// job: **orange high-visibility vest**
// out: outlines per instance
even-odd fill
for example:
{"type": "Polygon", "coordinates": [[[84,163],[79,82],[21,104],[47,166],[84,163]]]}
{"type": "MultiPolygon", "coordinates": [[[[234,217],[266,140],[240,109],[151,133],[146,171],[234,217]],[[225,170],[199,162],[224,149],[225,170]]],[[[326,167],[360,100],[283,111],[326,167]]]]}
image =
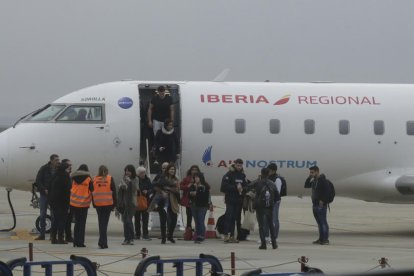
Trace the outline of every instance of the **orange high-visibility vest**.
{"type": "Polygon", "coordinates": [[[91,202],[91,194],[89,188],[89,184],[92,178],[88,177],[83,181],[83,182],[79,184],[74,181],[72,183],[71,193],[70,200],[70,205],[74,207],[89,207],[91,202]]]}
{"type": "Polygon", "coordinates": [[[113,200],[111,186],[111,176],[107,175],[105,178],[100,176],[95,177],[93,182],[94,190],[92,194],[93,195],[93,199],[95,206],[112,206],[113,204],[113,200]]]}

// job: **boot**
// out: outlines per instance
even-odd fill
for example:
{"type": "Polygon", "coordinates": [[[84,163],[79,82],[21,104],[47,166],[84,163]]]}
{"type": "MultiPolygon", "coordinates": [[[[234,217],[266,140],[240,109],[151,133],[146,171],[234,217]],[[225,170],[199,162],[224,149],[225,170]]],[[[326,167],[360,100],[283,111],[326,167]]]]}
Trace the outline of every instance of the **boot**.
{"type": "Polygon", "coordinates": [[[273,249],[277,249],[278,247],[276,240],[272,240],[272,247],[273,249]]]}
{"type": "Polygon", "coordinates": [[[261,249],[266,250],[267,248],[266,243],[262,243],[260,247],[258,248],[261,249]]]}
{"type": "Polygon", "coordinates": [[[57,244],[56,232],[51,232],[50,236],[51,244],[57,244]]]}

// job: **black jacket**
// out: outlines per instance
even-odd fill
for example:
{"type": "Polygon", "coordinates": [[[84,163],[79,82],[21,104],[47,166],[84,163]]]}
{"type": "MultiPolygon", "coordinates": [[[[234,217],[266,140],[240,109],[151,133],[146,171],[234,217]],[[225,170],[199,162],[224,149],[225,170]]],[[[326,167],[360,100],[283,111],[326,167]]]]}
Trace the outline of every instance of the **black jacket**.
{"type": "Polygon", "coordinates": [[[314,205],[319,204],[319,200],[325,203],[323,204],[327,204],[329,195],[329,190],[328,183],[324,174],[320,174],[318,178],[317,179],[313,179],[310,177],[307,178],[305,184],[305,188],[312,188],[312,201],[314,205]]]}
{"type": "Polygon", "coordinates": [[[235,166],[231,166],[228,172],[223,176],[220,191],[225,194],[225,203],[228,204],[233,204],[240,203],[243,198],[243,194],[244,193],[240,194],[237,188],[237,184],[240,183],[244,189],[246,188],[247,184],[246,176],[243,171],[238,171],[233,167],[235,166]]]}
{"type": "Polygon", "coordinates": [[[147,190],[147,194],[146,195],[147,199],[150,199],[152,196],[153,190],[153,186],[150,179],[145,175],[145,177],[146,178],[142,179],[139,177],[136,178],[139,180],[139,190],[142,191],[147,190]]]}
{"type": "Polygon", "coordinates": [[[49,190],[51,185],[52,180],[55,173],[55,170],[52,169],[51,164],[49,161],[48,163],[42,166],[39,170],[36,177],[36,184],[38,188],[38,190],[41,194],[45,195],[45,190],[49,190]]]}
{"type": "Polygon", "coordinates": [[[176,155],[179,154],[179,141],[177,136],[174,130],[173,130],[169,132],[162,128],[156,134],[155,138],[156,156],[157,159],[160,163],[165,162],[175,162],[177,157],[176,155]],[[164,147],[164,151],[160,151],[160,147],[164,147]]]}
{"type": "Polygon", "coordinates": [[[52,179],[50,192],[48,197],[49,201],[49,202],[52,208],[58,208],[60,209],[65,208],[69,209],[70,198],[70,194],[71,180],[69,174],[65,172],[58,171],[52,179]]]}

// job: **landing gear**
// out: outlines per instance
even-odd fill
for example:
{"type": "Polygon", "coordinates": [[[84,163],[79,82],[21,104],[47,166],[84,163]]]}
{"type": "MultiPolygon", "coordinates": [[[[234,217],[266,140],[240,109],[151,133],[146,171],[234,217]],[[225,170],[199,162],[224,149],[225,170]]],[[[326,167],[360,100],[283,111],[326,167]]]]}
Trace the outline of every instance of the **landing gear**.
{"type": "MultiPolygon", "coordinates": [[[[40,209],[39,197],[36,192],[37,192],[37,186],[35,182],[32,186],[32,193],[31,206],[36,209],[40,209]]],[[[51,216],[47,214],[46,217],[46,221],[45,219],[46,225],[45,232],[48,233],[50,233],[52,222],[51,216]]],[[[39,231],[40,233],[40,216],[38,216],[35,222],[35,227],[38,233],[39,231]]]]}
{"type": "MultiPolygon", "coordinates": [[[[50,215],[46,215],[46,221],[45,219],[46,224],[45,231],[46,233],[50,233],[51,227],[52,222],[51,217],[50,215]]],[[[40,216],[38,216],[36,220],[35,225],[37,231],[40,232],[40,216]]]]}

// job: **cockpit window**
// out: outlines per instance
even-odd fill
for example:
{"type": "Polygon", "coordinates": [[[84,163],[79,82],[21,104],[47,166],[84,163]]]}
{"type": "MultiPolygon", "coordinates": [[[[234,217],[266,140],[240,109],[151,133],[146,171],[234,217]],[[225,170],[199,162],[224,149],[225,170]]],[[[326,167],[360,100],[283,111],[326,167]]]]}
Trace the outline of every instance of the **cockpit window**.
{"type": "Polygon", "coordinates": [[[79,122],[83,121],[90,122],[98,122],[103,121],[103,107],[100,105],[70,105],[57,119],[57,121],[79,122]]]}
{"type": "Polygon", "coordinates": [[[49,121],[53,119],[65,106],[66,105],[50,105],[48,106],[42,110],[41,108],[41,110],[34,113],[26,120],[31,121],[49,121]]]}

